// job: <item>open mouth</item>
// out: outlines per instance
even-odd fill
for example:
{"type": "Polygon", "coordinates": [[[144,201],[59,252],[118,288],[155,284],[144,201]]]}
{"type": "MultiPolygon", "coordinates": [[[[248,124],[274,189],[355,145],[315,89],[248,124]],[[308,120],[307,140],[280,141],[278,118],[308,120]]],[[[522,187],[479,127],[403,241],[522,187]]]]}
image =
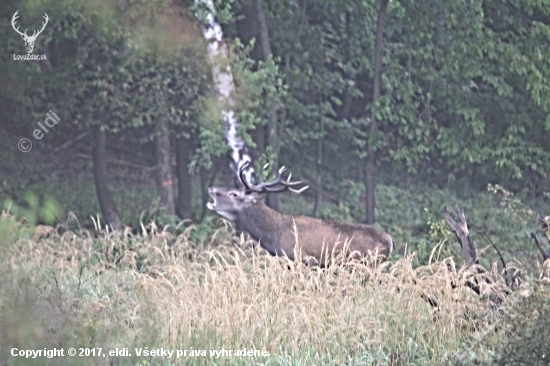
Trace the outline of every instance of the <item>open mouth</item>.
{"type": "Polygon", "coordinates": [[[213,190],[214,189],[210,188],[208,189],[208,193],[213,200],[213,202],[207,202],[207,205],[206,205],[209,210],[215,210],[216,202],[213,192],[213,190]]]}

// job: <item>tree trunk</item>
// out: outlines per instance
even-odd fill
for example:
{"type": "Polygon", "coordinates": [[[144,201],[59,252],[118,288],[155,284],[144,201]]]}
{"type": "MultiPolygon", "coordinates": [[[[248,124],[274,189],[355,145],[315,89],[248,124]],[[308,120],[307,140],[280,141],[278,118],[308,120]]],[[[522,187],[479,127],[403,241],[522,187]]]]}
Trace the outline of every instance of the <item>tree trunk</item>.
{"type": "Polygon", "coordinates": [[[207,213],[206,206],[209,198],[208,191],[207,173],[204,168],[201,167],[199,170],[199,177],[201,196],[201,201],[202,203],[201,208],[201,212],[199,218],[199,222],[202,222],[207,213]]]}
{"type": "Polygon", "coordinates": [[[365,175],[366,197],[366,223],[371,225],[375,223],[375,181],[374,177],[375,173],[375,165],[372,148],[368,147],[368,154],[365,169],[365,175]]]}
{"type": "Polygon", "coordinates": [[[190,161],[191,143],[190,139],[183,137],[176,139],[176,158],[177,166],[178,188],[178,192],[177,211],[180,218],[184,220],[191,219],[192,214],[191,205],[192,194],[191,193],[191,177],[188,170],[188,166],[190,161]]]}
{"type": "Polygon", "coordinates": [[[382,52],[382,48],[384,24],[388,0],[382,0],[379,9],[377,22],[375,52],[375,62],[373,94],[373,110],[371,114],[371,121],[367,145],[367,154],[365,170],[366,200],[366,223],[372,225],[375,221],[375,160],[373,142],[377,127],[376,115],[377,101],[380,97],[381,91],[380,91],[382,52]]]}
{"type": "Polygon", "coordinates": [[[318,149],[317,166],[316,189],[315,194],[314,205],[312,215],[313,217],[317,217],[319,203],[321,199],[322,195],[322,173],[321,169],[322,157],[322,142],[320,137],[318,143],[318,149]]]}
{"type": "Polygon", "coordinates": [[[255,0],[256,9],[259,28],[260,37],[262,50],[262,55],[265,62],[270,59],[272,53],[270,43],[269,33],[265,11],[263,5],[263,0],[255,0]]]}
{"type": "Polygon", "coordinates": [[[107,183],[106,152],[106,139],[105,132],[101,131],[99,127],[93,127],[92,134],[92,150],[94,174],[95,186],[99,204],[103,218],[107,225],[113,230],[118,231],[122,230],[123,225],[118,212],[107,183]]]}
{"type": "MultiPolygon", "coordinates": [[[[234,96],[235,88],[233,77],[229,64],[229,55],[228,48],[223,39],[223,32],[220,25],[216,20],[216,12],[213,2],[208,0],[195,0],[195,4],[199,6],[203,11],[198,15],[203,26],[203,34],[207,43],[207,52],[212,65],[212,74],[218,97],[218,101],[222,111],[221,113],[226,129],[226,138],[231,151],[231,158],[230,167],[233,173],[235,183],[239,189],[242,185],[239,179],[239,169],[247,162],[252,161],[248,148],[243,139],[238,135],[239,121],[232,108],[235,104],[234,96]]],[[[247,182],[255,182],[255,173],[252,163],[243,173],[247,182]]]]}
{"type": "Polygon", "coordinates": [[[253,39],[256,39],[254,46],[250,53],[251,58],[257,60],[262,58],[262,51],[258,42],[259,34],[259,23],[257,17],[258,15],[255,0],[246,0],[242,2],[241,12],[236,23],[236,28],[237,34],[240,40],[244,45],[248,45],[253,39]]]}
{"type": "MultiPolygon", "coordinates": [[[[274,157],[270,164],[274,172],[278,172],[279,166],[278,156],[279,154],[279,145],[277,107],[276,103],[272,101],[269,106],[269,118],[267,126],[267,145],[273,149],[274,153],[274,157]]],[[[270,62],[272,53],[270,43],[269,33],[265,11],[263,5],[263,0],[255,0],[256,9],[260,35],[263,60],[266,62],[270,62]]],[[[278,211],[279,202],[277,194],[268,194],[266,203],[271,208],[278,211]]]]}
{"type": "MultiPolygon", "coordinates": [[[[160,200],[160,207],[165,209],[167,214],[171,215],[175,215],[175,203],[173,189],[173,184],[171,168],[170,141],[168,121],[165,116],[161,115],[155,125],[155,129],[157,172],[157,189],[160,200]]],[[[164,95],[160,91],[158,97],[161,102],[164,98],[164,95]]]]}
{"type": "MultiPolygon", "coordinates": [[[[324,122],[323,117],[321,111],[323,106],[319,106],[319,133],[317,151],[317,163],[316,161],[317,169],[316,186],[314,207],[312,216],[316,217],[320,200],[322,196],[322,168],[323,148],[324,126],[324,122]]],[[[322,103],[324,103],[324,99],[323,97],[322,103]]]]}

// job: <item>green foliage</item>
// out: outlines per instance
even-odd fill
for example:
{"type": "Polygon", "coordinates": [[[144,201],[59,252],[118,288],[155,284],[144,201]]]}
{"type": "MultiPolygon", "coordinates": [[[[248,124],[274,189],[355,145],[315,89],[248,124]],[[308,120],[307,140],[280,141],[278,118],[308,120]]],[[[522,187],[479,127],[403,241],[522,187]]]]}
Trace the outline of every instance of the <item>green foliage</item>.
{"type": "Polygon", "coordinates": [[[548,358],[548,340],[550,337],[550,321],[546,315],[550,310],[550,299],[543,285],[535,287],[533,293],[528,297],[524,299],[513,308],[506,312],[501,325],[506,331],[506,336],[501,344],[496,347],[493,365],[550,365],[550,361],[548,358]]]}
{"type": "Polygon", "coordinates": [[[465,351],[460,353],[453,361],[452,365],[469,365],[473,364],[482,365],[550,365],[548,358],[548,338],[550,334],[550,323],[546,315],[550,309],[550,301],[548,295],[548,284],[542,283],[535,283],[531,292],[524,297],[520,297],[510,304],[502,309],[502,315],[496,329],[503,331],[499,338],[487,334],[481,339],[477,340],[465,351]]]}
{"type": "Polygon", "coordinates": [[[40,197],[28,190],[23,196],[23,202],[17,203],[13,200],[9,198],[4,200],[3,204],[3,208],[17,217],[26,221],[32,226],[36,225],[38,223],[43,223],[47,225],[55,225],[60,217],[64,215],[64,211],[59,202],[55,198],[47,196],[43,197],[40,197]]]}
{"type": "MultiPolygon", "coordinates": [[[[235,16],[233,10],[235,4],[235,0],[215,0],[211,2],[215,11],[215,17],[217,21],[221,24],[226,24],[234,21],[235,16]]],[[[205,19],[207,15],[211,13],[211,9],[208,8],[208,2],[204,1],[194,1],[191,7],[192,10],[195,14],[198,19],[205,19]]]]}
{"type": "MultiPolygon", "coordinates": [[[[443,219],[433,221],[430,219],[427,223],[429,228],[428,243],[438,243],[431,250],[429,258],[429,262],[442,260],[445,258],[452,256],[460,258],[461,254],[458,246],[446,244],[447,243],[453,243],[455,237],[449,227],[448,223],[443,219]]],[[[421,246],[422,249],[430,249],[425,246],[421,246]]],[[[419,257],[426,254],[420,252],[419,257]]]]}
{"type": "MultiPolygon", "coordinates": [[[[419,3],[393,2],[389,4],[384,33],[382,96],[375,106],[370,103],[373,68],[371,57],[373,49],[377,12],[376,4],[342,0],[317,2],[315,7],[301,7],[299,1],[269,2],[268,12],[273,25],[270,30],[275,55],[286,55],[283,64],[291,97],[285,105],[289,121],[288,136],[292,142],[299,141],[301,154],[316,157],[318,139],[325,135],[323,162],[324,170],[336,175],[343,164],[357,168],[366,153],[366,141],[370,139],[378,153],[378,162],[393,161],[403,163],[408,172],[445,176],[454,179],[475,175],[484,185],[490,181],[504,181],[518,188],[526,185],[535,190],[548,183],[550,152],[546,143],[550,136],[544,122],[549,120],[544,96],[548,91],[550,68],[542,61],[549,48],[541,49],[540,45],[547,43],[550,25],[547,20],[550,12],[546,4],[527,1],[511,6],[502,3],[436,1],[419,3]],[[378,133],[372,137],[368,133],[372,115],[378,120],[378,133]],[[325,132],[320,134],[322,123],[325,132]]],[[[302,165],[314,163],[306,160],[302,165]]]]}
{"type": "Polygon", "coordinates": [[[532,225],[535,224],[540,225],[539,219],[540,221],[543,216],[539,213],[536,212],[530,207],[525,204],[511,192],[498,184],[494,185],[489,184],[488,187],[489,192],[496,195],[501,195],[500,205],[502,208],[504,213],[508,214],[514,221],[532,225]]]}
{"type": "Polygon", "coordinates": [[[197,171],[200,166],[208,169],[212,168],[212,163],[215,158],[220,156],[229,151],[225,138],[223,122],[221,118],[221,111],[214,95],[210,94],[199,101],[200,104],[199,109],[201,122],[198,129],[198,134],[201,144],[191,164],[191,171],[197,171]]]}
{"type": "MultiPolygon", "coordinates": [[[[250,53],[254,45],[254,42],[245,47],[237,41],[234,48],[234,56],[231,62],[231,70],[235,81],[236,91],[235,98],[236,104],[235,109],[240,125],[240,132],[246,143],[252,147],[256,147],[249,135],[249,131],[255,129],[259,125],[265,125],[269,117],[269,107],[274,104],[279,110],[284,104],[285,98],[287,98],[287,87],[284,82],[284,77],[280,69],[279,60],[256,61],[250,57],[250,53]]],[[[285,121],[281,121],[279,128],[281,131],[284,129],[285,121]]]]}
{"type": "Polygon", "coordinates": [[[3,210],[0,215],[0,252],[4,250],[10,250],[11,246],[20,240],[25,240],[31,237],[32,231],[29,227],[20,221],[17,220],[16,217],[6,211],[3,210]]]}
{"type": "MultiPolygon", "coordinates": [[[[345,0],[316,2],[315,8],[293,0],[265,1],[274,58],[262,63],[251,58],[253,45],[230,44],[230,62],[237,90],[235,110],[241,122],[241,135],[251,149],[255,145],[250,132],[269,121],[269,107],[276,104],[279,122],[279,160],[302,178],[313,182],[320,157],[323,191],[318,216],[329,220],[362,221],[364,207],[363,160],[367,140],[375,144],[378,162],[377,215],[380,225],[393,234],[400,245],[418,253],[420,263],[427,263],[435,245],[440,256],[456,253],[457,245],[440,217],[443,207],[457,202],[466,209],[471,223],[480,226],[474,241],[489,258],[492,250],[483,229],[505,253],[506,261],[526,257],[530,252],[529,235],[537,226],[536,220],[502,190],[498,190],[509,200],[502,206],[495,205],[494,196],[469,191],[495,181],[518,195],[520,189],[538,199],[549,184],[550,159],[549,96],[548,38],[550,10],[545,2],[524,0],[508,3],[474,1],[469,3],[448,1],[409,2],[395,1],[389,4],[384,35],[382,97],[375,106],[371,103],[374,35],[378,8],[376,3],[345,0]],[[367,134],[373,115],[379,124],[376,136],[367,134]]],[[[164,13],[173,4],[169,1],[24,1],[20,4],[11,0],[0,6],[8,13],[20,5],[30,24],[44,13],[53,14],[36,47],[49,52],[70,45],[59,60],[51,59],[51,63],[15,63],[5,55],[0,56],[1,67],[9,71],[0,76],[9,93],[0,91],[4,128],[29,124],[52,105],[79,129],[98,125],[111,132],[125,132],[138,145],[155,137],[151,127],[161,117],[169,118],[172,134],[189,136],[195,148],[191,170],[211,169],[215,160],[228,152],[220,108],[211,88],[209,65],[204,59],[205,44],[199,31],[189,35],[190,42],[173,43],[179,33],[166,31],[164,13]]],[[[64,211],[75,211],[80,218],[98,213],[93,186],[70,188],[55,180],[61,189],[56,196],[52,187],[30,188],[19,177],[42,163],[11,164],[13,152],[3,153],[1,163],[10,178],[2,178],[2,196],[20,197],[27,189],[42,197],[41,189],[59,201],[64,211]]],[[[144,212],[155,217],[153,186],[116,190],[115,198],[125,221],[135,227],[144,212]]],[[[239,2],[215,1],[218,17],[230,35],[238,18],[239,2]]],[[[22,199],[14,209],[36,211],[30,219],[51,221],[55,208],[42,203],[35,207],[22,199]]],[[[283,203],[284,210],[311,214],[311,196],[307,194],[283,203]]],[[[2,43],[8,51],[21,49],[21,40],[9,27],[0,29],[2,43]]],[[[256,168],[274,159],[278,149],[269,148],[256,161],[256,168]]],[[[534,210],[546,214],[543,200],[534,210]]],[[[2,137],[2,145],[11,146],[12,140],[2,137]]],[[[170,218],[161,218],[162,223],[177,224],[170,218]]]]}
{"type": "MultiPolygon", "coordinates": [[[[249,148],[253,149],[256,145],[249,134],[258,126],[265,125],[269,117],[268,112],[270,105],[282,106],[287,95],[287,90],[278,65],[272,60],[258,62],[249,57],[251,46],[244,47],[237,42],[230,55],[230,63],[235,85],[235,95],[232,96],[235,102],[231,107],[239,121],[239,134],[249,148]]],[[[200,100],[199,117],[200,124],[198,128],[201,145],[192,163],[192,171],[201,166],[210,169],[213,159],[228,152],[228,147],[225,141],[225,132],[226,128],[223,124],[219,102],[216,95],[211,93],[200,100]]],[[[270,154],[276,154],[272,149],[262,152],[264,156],[261,161],[268,161],[270,154]]],[[[281,121],[279,128],[284,129],[285,121],[281,121]]]]}

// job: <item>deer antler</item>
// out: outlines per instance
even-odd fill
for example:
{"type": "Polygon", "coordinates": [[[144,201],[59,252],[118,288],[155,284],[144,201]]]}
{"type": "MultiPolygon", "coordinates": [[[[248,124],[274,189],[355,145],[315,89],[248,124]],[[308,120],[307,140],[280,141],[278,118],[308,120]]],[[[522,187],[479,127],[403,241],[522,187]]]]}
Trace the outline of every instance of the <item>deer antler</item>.
{"type": "Polygon", "coordinates": [[[239,170],[239,177],[245,188],[247,192],[265,193],[266,192],[282,192],[287,190],[294,193],[298,194],[310,187],[308,185],[297,190],[291,187],[300,184],[304,183],[301,181],[291,182],[291,175],[290,173],[286,181],[283,181],[282,177],[286,169],[284,166],[280,168],[277,176],[274,181],[268,182],[264,182],[261,180],[261,176],[263,172],[270,164],[265,164],[260,174],[260,182],[256,185],[249,184],[246,180],[243,173],[250,166],[250,162],[248,161],[243,164],[239,170]]]}
{"type": "Polygon", "coordinates": [[[22,36],[26,38],[31,39],[35,38],[44,30],[46,25],[47,25],[49,18],[47,14],[46,14],[42,17],[46,20],[43,23],[43,25],[40,31],[34,30],[33,34],[29,37],[26,33],[27,29],[26,28],[24,32],[19,31],[19,27],[18,25],[16,29],[16,22],[18,17],[19,19],[18,11],[15,11],[17,12],[13,15],[11,24],[14,30],[22,36]]]}
{"type": "Polygon", "coordinates": [[[25,29],[25,33],[20,32],[19,30],[19,26],[18,25],[16,29],[16,21],[19,16],[18,13],[18,11],[16,11],[12,18],[11,24],[14,30],[22,36],[28,36],[26,35],[26,31],[25,29]]]}
{"type": "MultiPolygon", "coordinates": [[[[44,30],[46,25],[47,25],[49,18],[47,14],[45,13],[46,14],[42,17],[45,19],[45,23],[44,21],[43,24],[42,29],[35,35],[37,36],[44,30]]],[[[33,37],[35,36],[33,32],[33,37]]]]}

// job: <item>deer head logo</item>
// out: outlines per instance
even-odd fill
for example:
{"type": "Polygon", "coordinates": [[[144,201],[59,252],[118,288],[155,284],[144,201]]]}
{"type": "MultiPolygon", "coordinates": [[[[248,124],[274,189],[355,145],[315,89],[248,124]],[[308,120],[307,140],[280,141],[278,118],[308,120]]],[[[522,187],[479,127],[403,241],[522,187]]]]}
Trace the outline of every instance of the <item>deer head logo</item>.
{"type": "Polygon", "coordinates": [[[37,38],[41,33],[47,24],[49,19],[47,13],[43,16],[45,20],[43,23],[42,29],[38,30],[34,30],[33,34],[31,36],[27,35],[27,29],[23,32],[19,31],[19,25],[16,29],[16,21],[19,16],[17,10],[16,13],[13,15],[11,23],[13,28],[16,32],[20,34],[25,43],[25,47],[28,54],[32,53],[37,38]]]}

